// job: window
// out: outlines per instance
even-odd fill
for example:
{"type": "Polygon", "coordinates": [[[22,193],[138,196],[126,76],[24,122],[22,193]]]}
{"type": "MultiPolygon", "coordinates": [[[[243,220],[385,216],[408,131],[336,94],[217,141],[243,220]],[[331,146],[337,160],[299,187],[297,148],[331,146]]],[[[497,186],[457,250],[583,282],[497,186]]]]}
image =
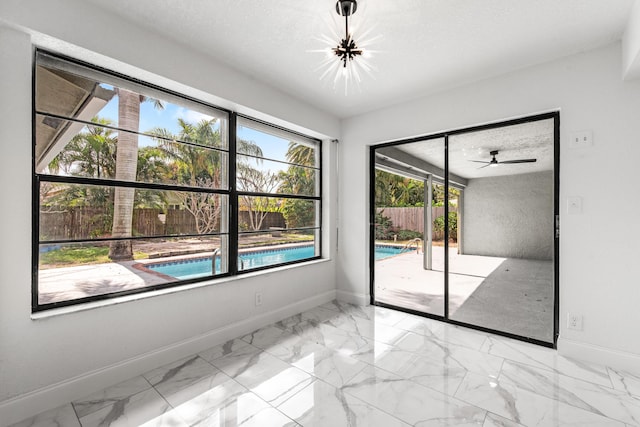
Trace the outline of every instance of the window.
{"type": "Polygon", "coordinates": [[[39,51],[36,55],[34,117],[34,210],[34,261],[33,311],[200,281],[320,257],[320,142],[270,125],[246,118],[116,74],[39,51]]]}
{"type": "Polygon", "coordinates": [[[319,255],[320,229],[320,147],[316,141],[245,118],[238,118],[236,149],[236,177],[238,200],[239,270],[254,269],[301,258],[307,258],[319,255]],[[284,242],[275,253],[270,246],[256,253],[255,246],[275,242],[284,242]]]}

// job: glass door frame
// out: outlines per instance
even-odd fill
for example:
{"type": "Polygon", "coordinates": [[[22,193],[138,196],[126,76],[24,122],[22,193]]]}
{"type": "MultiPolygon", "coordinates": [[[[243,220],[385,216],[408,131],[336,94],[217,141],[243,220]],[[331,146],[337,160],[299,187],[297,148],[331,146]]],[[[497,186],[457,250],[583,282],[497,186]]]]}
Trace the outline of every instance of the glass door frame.
{"type": "Polygon", "coordinates": [[[553,111],[545,113],[464,128],[373,145],[369,147],[370,174],[369,179],[369,194],[370,214],[369,218],[370,232],[369,258],[370,272],[370,304],[437,320],[454,325],[460,326],[556,349],[559,331],[559,204],[560,182],[559,178],[560,166],[560,111],[553,111]],[[449,170],[449,137],[462,134],[538,121],[553,119],[553,151],[554,155],[553,186],[554,232],[553,239],[553,295],[554,299],[553,310],[553,341],[549,342],[459,321],[449,318],[449,233],[448,220],[449,208],[448,203],[450,187],[449,170]],[[432,140],[433,139],[444,139],[444,191],[447,201],[444,205],[444,308],[442,316],[381,302],[375,300],[375,220],[376,212],[375,193],[376,149],[432,140]]]}

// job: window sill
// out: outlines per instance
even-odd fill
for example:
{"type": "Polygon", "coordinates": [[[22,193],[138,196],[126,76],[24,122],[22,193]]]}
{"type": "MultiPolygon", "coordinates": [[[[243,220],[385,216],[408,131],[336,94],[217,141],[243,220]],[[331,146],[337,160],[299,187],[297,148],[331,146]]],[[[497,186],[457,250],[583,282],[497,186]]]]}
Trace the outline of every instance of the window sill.
{"type": "Polygon", "coordinates": [[[274,274],[292,269],[299,268],[331,261],[330,259],[323,258],[310,261],[263,270],[253,272],[249,272],[239,275],[215,279],[168,288],[108,299],[69,306],[51,309],[31,314],[31,320],[39,320],[91,310],[130,302],[179,292],[232,282],[241,281],[250,278],[274,274]]]}

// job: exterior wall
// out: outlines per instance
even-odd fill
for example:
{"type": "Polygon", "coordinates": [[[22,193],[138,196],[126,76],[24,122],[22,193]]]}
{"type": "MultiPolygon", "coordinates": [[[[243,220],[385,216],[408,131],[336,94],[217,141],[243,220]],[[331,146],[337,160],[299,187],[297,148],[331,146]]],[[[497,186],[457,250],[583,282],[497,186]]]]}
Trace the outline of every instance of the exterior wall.
{"type": "Polygon", "coordinates": [[[348,119],[343,122],[339,161],[340,169],[339,228],[339,261],[337,267],[337,292],[340,297],[363,302],[369,301],[369,269],[367,248],[369,241],[369,145],[551,111],[560,111],[560,309],[560,330],[559,351],[585,359],[593,359],[600,363],[625,364],[635,371],[640,364],[640,343],[637,326],[640,322],[640,293],[634,267],[640,257],[640,221],[636,221],[640,207],[640,193],[637,188],[637,162],[640,157],[640,81],[622,81],[622,58],[620,43],[520,70],[348,119]],[[603,200],[624,201],[615,212],[615,219],[624,225],[625,233],[619,232],[613,223],[602,220],[600,207],[603,200]],[[571,133],[592,129],[594,146],[579,149],[569,145],[571,133]],[[569,312],[584,315],[584,331],[567,330],[565,320],[569,312]],[[567,197],[582,197],[582,214],[568,215],[566,209],[567,197]]]}
{"type": "Polygon", "coordinates": [[[464,191],[464,231],[464,254],[520,258],[551,260],[553,255],[554,229],[553,204],[553,171],[546,172],[475,179],[471,179],[464,191]]]}
{"type": "Polygon", "coordinates": [[[0,171],[0,199],[13,208],[2,210],[0,221],[0,409],[0,425],[5,425],[131,377],[149,369],[198,351],[290,315],[335,298],[336,216],[337,183],[336,174],[337,145],[327,140],[339,137],[340,123],[337,119],[207,58],[202,54],[163,39],[162,35],[143,32],[132,24],[110,17],[87,2],[75,0],[21,2],[9,0],[0,3],[0,150],[3,159],[0,171]],[[239,277],[80,306],[36,316],[31,315],[32,158],[31,119],[33,52],[34,44],[112,69],[209,102],[268,120],[323,139],[323,161],[326,169],[323,175],[323,260],[239,277]],[[263,305],[255,307],[254,293],[263,293],[263,305]]]}

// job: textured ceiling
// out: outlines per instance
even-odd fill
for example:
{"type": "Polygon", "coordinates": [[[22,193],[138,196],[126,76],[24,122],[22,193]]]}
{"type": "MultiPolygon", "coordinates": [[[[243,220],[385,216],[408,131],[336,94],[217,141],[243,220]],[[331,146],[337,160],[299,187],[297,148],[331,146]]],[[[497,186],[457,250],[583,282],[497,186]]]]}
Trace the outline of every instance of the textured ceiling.
{"type": "Polygon", "coordinates": [[[398,1],[360,0],[358,10],[352,20],[356,42],[359,28],[373,28],[373,34],[383,36],[372,48],[379,51],[370,60],[377,69],[373,77],[365,76],[359,88],[346,95],[340,86],[335,90],[330,82],[320,82],[317,68],[325,54],[309,52],[326,46],[316,39],[335,26],[334,0],[193,0],[187,1],[165,0],[87,0],[138,25],[189,46],[269,85],[342,118],[352,116],[434,92],[604,45],[620,39],[634,0],[402,0],[398,1]]]}
{"type": "MultiPolygon", "coordinates": [[[[504,176],[553,170],[554,165],[553,138],[553,119],[547,119],[538,121],[449,136],[449,171],[454,174],[467,179],[494,176],[504,176]],[[490,152],[498,149],[497,162],[522,159],[536,159],[536,163],[504,164],[493,167],[486,167],[481,163],[474,162],[471,160],[487,161],[491,160],[490,152]]],[[[435,139],[396,146],[398,149],[415,157],[443,169],[444,165],[444,139],[435,139]]]]}

